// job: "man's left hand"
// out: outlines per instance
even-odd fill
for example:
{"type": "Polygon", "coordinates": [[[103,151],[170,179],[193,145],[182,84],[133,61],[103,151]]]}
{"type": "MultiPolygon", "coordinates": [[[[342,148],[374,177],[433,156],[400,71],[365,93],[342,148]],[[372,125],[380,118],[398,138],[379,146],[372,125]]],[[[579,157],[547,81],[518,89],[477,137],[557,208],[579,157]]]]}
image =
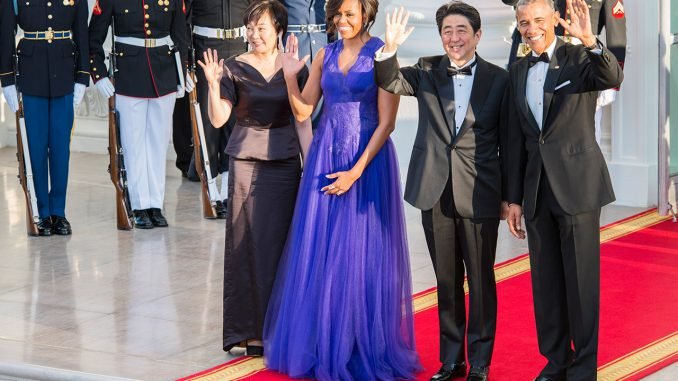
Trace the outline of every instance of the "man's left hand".
{"type": "Polygon", "coordinates": [[[569,23],[564,19],[559,16],[558,19],[559,23],[570,36],[577,38],[582,41],[583,46],[591,46],[597,43],[596,38],[592,31],[590,14],[588,5],[585,0],[567,0],[566,3],[567,11],[570,17],[570,21],[569,23]]]}

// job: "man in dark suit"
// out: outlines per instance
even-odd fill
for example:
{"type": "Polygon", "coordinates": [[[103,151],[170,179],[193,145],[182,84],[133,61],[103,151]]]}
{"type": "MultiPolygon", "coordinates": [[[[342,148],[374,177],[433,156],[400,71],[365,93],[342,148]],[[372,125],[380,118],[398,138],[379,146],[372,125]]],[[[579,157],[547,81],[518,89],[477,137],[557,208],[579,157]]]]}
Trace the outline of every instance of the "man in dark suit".
{"type": "Polygon", "coordinates": [[[495,335],[497,298],[493,267],[496,249],[499,220],[502,214],[502,184],[499,151],[502,102],[508,80],[506,71],[484,60],[475,53],[482,34],[480,15],[474,7],[462,2],[455,1],[440,7],[436,13],[436,19],[445,55],[420,58],[415,66],[400,68],[394,52],[413,30],[406,29],[407,17],[402,8],[387,19],[384,51],[377,53],[375,68],[377,85],[392,93],[417,97],[419,108],[419,123],[407,177],[405,200],[422,211],[422,223],[437,278],[440,326],[440,359],[443,365],[431,380],[448,380],[466,375],[464,342],[467,338],[470,367],[467,380],[485,380],[488,375],[495,335]],[[468,332],[466,321],[464,290],[464,268],[468,276],[470,298],[468,332]]]}
{"type": "MultiPolygon", "coordinates": [[[[605,28],[605,37],[606,45],[609,49],[619,61],[622,68],[625,58],[627,39],[625,9],[622,0],[585,0],[590,9],[591,24],[594,35],[601,35],[603,28],[605,28]]],[[[523,42],[517,27],[512,38],[513,41],[509,58],[509,67],[517,58],[518,44],[523,42]]],[[[554,3],[561,16],[567,14],[566,0],[556,0],[554,3]]],[[[556,36],[564,36],[565,32],[561,25],[556,25],[556,36]]],[[[519,0],[502,0],[502,2],[508,5],[515,6],[519,0]]]]}
{"type": "MultiPolygon", "coordinates": [[[[590,16],[592,30],[596,36],[600,36],[605,28],[605,44],[618,60],[623,70],[624,65],[627,41],[626,28],[625,8],[622,0],[586,0],[590,16]]],[[[596,140],[600,146],[602,135],[601,119],[602,115],[602,108],[611,104],[615,101],[618,88],[600,92],[597,102],[596,115],[595,114],[596,140]]],[[[526,46],[523,42],[517,26],[512,36],[512,44],[509,59],[508,68],[519,58],[526,54],[523,49],[518,49],[526,46]]],[[[565,21],[570,20],[567,11],[566,0],[555,0],[554,3],[559,14],[564,16],[565,21]]],[[[582,43],[576,39],[572,39],[560,25],[556,25],[556,36],[566,36],[566,41],[575,44],[582,43]]],[[[519,0],[502,0],[505,4],[515,6],[519,0]]]]}
{"type": "Polygon", "coordinates": [[[506,165],[507,199],[510,203],[508,221],[511,232],[518,238],[526,237],[521,227],[521,217],[524,208],[530,257],[535,314],[540,351],[548,361],[537,380],[596,380],[599,306],[599,226],[600,208],[615,199],[607,167],[594,135],[594,116],[598,92],[621,84],[624,75],[615,56],[596,39],[592,31],[588,6],[584,0],[568,0],[570,23],[559,17],[551,0],[521,0],[517,3],[516,16],[520,33],[533,51],[530,55],[519,60],[511,67],[509,74],[508,106],[511,110],[507,128],[506,165]],[[581,39],[582,45],[573,45],[556,38],[554,28],[559,22],[571,36],[581,39]]]}

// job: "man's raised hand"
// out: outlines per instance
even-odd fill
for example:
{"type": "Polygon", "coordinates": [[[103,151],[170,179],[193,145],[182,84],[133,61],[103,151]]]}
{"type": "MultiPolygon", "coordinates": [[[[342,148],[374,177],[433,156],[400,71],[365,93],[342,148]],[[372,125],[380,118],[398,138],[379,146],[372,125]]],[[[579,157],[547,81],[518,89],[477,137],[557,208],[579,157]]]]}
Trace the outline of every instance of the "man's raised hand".
{"type": "Polygon", "coordinates": [[[566,0],[567,11],[569,14],[570,23],[560,17],[558,21],[569,35],[580,40],[584,46],[590,46],[596,43],[596,39],[592,31],[590,14],[588,4],[583,0],[566,0]]]}
{"type": "Polygon", "coordinates": [[[410,15],[409,11],[407,11],[401,6],[400,8],[395,10],[391,15],[387,13],[386,18],[385,44],[383,52],[386,53],[390,53],[395,52],[400,45],[407,39],[414,29],[414,27],[407,28],[407,23],[410,15]]]}

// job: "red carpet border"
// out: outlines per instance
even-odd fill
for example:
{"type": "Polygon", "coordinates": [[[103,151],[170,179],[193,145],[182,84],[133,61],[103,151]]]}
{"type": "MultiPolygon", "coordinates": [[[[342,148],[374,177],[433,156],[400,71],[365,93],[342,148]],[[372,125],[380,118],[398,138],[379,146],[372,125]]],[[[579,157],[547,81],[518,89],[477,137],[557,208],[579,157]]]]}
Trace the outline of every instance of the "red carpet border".
{"type": "MultiPolygon", "coordinates": [[[[678,289],[675,285],[678,275],[678,224],[671,222],[669,217],[659,216],[654,209],[605,226],[601,230],[601,313],[598,380],[638,380],[678,360],[678,289]]],[[[524,255],[495,266],[499,303],[496,341],[490,375],[491,380],[532,380],[546,362],[538,352],[532,302],[528,256],[524,255]]],[[[415,328],[418,347],[425,370],[418,375],[418,380],[427,380],[439,369],[438,345],[437,292],[435,288],[414,295],[413,301],[415,312],[415,328]]],[[[285,376],[267,370],[261,358],[243,357],[184,378],[177,381],[258,380],[289,380],[285,376]]]]}

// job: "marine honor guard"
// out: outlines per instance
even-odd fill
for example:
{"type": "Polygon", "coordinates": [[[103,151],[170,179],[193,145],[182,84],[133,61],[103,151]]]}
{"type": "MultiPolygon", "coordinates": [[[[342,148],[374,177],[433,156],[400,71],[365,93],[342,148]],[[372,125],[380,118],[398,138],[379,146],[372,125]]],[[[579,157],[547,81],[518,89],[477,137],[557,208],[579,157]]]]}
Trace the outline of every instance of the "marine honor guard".
{"type": "MultiPolygon", "coordinates": [[[[187,20],[192,30],[193,45],[196,59],[201,59],[208,48],[218,53],[219,57],[226,58],[246,52],[245,29],[242,23],[244,13],[250,1],[246,0],[186,0],[187,20]]],[[[234,114],[223,126],[213,126],[209,120],[208,107],[208,85],[203,70],[197,70],[197,95],[200,106],[207,150],[210,164],[211,175],[214,179],[221,173],[221,187],[215,209],[217,218],[226,218],[226,201],[228,193],[228,175],[229,159],[225,152],[227,143],[235,122],[234,114]]],[[[196,163],[192,163],[189,173],[189,178],[196,163]]]]}
{"type": "Polygon", "coordinates": [[[89,26],[91,76],[100,92],[107,97],[115,96],[116,108],[120,115],[120,140],[124,155],[127,174],[129,196],[135,227],[143,229],[169,226],[162,212],[165,190],[166,154],[172,130],[172,113],[176,98],[183,97],[186,91],[191,91],[194,85],[186,76],[188,45],[188,32],[186,28],[185,9],[182,0],[96,0],[89,26]],[[104,43],[110,25],[113,29],[115,60],[115,84],[110,81],[105,61],[104,43]]]}
{"type": "Polygon", "coordinates": [[[23,102],[27,138],[30,154],[39,218],[37,229],[39,235],[48,236],[53,234],[68,235],[73,231],[65,215],[65,208],[70,152],[70,140],[74,117],[74,105],[80,104],[89,81],[87,22],[88,13],[87,0],[0,0],[0,79],[5,97],[12,111],[18,111],[20,95],[23,102]],[[25,32],[17,46],[14,37],[17,26],[25,32]]]}

